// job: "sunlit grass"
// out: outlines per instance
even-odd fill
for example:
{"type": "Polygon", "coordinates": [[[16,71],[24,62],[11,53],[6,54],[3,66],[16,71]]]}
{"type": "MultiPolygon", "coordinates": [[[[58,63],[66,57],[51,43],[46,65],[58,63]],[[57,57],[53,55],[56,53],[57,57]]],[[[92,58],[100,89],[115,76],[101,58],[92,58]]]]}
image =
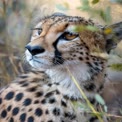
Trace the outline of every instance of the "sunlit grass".
{"type": "Polygon", "coordinates": [[[113,64],[109,66],[110,68],[116,71],[122,71],[122,63],[117,63],[119,64],[113,64]]]}

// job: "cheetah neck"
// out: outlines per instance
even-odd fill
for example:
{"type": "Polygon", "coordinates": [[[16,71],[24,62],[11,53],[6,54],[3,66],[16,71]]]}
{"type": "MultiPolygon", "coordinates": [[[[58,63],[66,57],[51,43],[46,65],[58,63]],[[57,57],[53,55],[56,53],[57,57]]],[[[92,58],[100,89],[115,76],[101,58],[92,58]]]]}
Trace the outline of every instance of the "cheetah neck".
{"type": "MultiPolygon", "coordinates": [[[[58,89],[65,95],[71,98],[78,99],[78,98],[82,98],[81,94],[75,84],[71,77],[71,75],[74,77],[81,87],[82,89],[82,86],[85,82],[86,86],[88,82],[89,84],[89,81],[95,82],[92,80],[91,79],[95,76],[93,75],[97,72],[93,70],[94,71],[90,72],[90,68],[86,65],[88,64],[83,63],[85,64],[78,64],[74,66],[73,64],[73,66],[71,65],[66,68],[65,66],[65,68],[61,68],[60,70],[60,68],[48,70],[47,73],[51,78],[52,83],[60,84],[58,85],[58,89]],[[69,70],[70,72],[72,74],[69,74],[69,70]]],[[[100,69],[98,70],[102,70],[101,66],[99,66],[100,69]]]]}

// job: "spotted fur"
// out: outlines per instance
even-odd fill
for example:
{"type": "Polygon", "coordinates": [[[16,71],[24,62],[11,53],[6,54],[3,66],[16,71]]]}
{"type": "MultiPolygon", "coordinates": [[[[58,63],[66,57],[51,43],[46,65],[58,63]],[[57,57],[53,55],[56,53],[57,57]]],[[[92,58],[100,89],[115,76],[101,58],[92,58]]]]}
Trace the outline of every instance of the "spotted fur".
{"type": "MultiPolygon", "coordinates": [[[[46,18],[41,19],[39,23],[34,27],[30,43],[26,47],[26,58],[30,65],[35,68],[35,71],[31,71],[30,73],[24,74],[19,77],[12,83],[5,87],[1,89],[0,94],[0,122],[63,122],[97,122],[98,118],[79,107],[74,108],[73,103],[79,103],[86,104],[85,100],[75,85],[71,77],[71,75],[75,77],[76,80],[79,84],[91,103],[93,104],[95,108],[99,111],[100,104],[95,100],[95,94],[101,94],[104,86],[104,82],[106,82],[106,60],[101,57],[93,55],[93,54],[99,47],[100,51],[106,51],[106,36],[102,28],[96,25],[90,20],[86,20],[80,17],[67,16],[62,14],[54,14],[46,18]],[[93,26],[99,29],[96,31],[84,30],[76,32],[75,29],[76,26],[87,26],[89,25],[93,26]]],[[[107,121],[105,117],[103,122],[107,121]]]]}

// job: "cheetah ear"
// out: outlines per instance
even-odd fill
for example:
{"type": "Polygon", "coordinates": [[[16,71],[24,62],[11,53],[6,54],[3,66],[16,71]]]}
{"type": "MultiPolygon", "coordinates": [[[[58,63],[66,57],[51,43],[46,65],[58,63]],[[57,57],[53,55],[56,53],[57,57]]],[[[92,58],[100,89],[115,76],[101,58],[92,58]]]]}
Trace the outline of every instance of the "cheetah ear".
{"type": "Polygon", "coordinates": [[[120,22],[109,26],[107,26],[103,28],[106,39],[106,51],[109,53],[111,50],[112,48],[113,50],[122,39],[122,22],[120,22]]]}

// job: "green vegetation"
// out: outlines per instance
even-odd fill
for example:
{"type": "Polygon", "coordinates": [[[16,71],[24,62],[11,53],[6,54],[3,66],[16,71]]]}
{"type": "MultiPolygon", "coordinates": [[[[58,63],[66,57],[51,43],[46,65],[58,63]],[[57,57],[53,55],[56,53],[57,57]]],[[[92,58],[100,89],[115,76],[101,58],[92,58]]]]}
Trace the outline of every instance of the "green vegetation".
{"type": "Polygon", "coordinates": [[[110,68],[116,71],[122,71],[122,63],[117,63],[119,64],[114,64],[110,65],[110,68]]]}

